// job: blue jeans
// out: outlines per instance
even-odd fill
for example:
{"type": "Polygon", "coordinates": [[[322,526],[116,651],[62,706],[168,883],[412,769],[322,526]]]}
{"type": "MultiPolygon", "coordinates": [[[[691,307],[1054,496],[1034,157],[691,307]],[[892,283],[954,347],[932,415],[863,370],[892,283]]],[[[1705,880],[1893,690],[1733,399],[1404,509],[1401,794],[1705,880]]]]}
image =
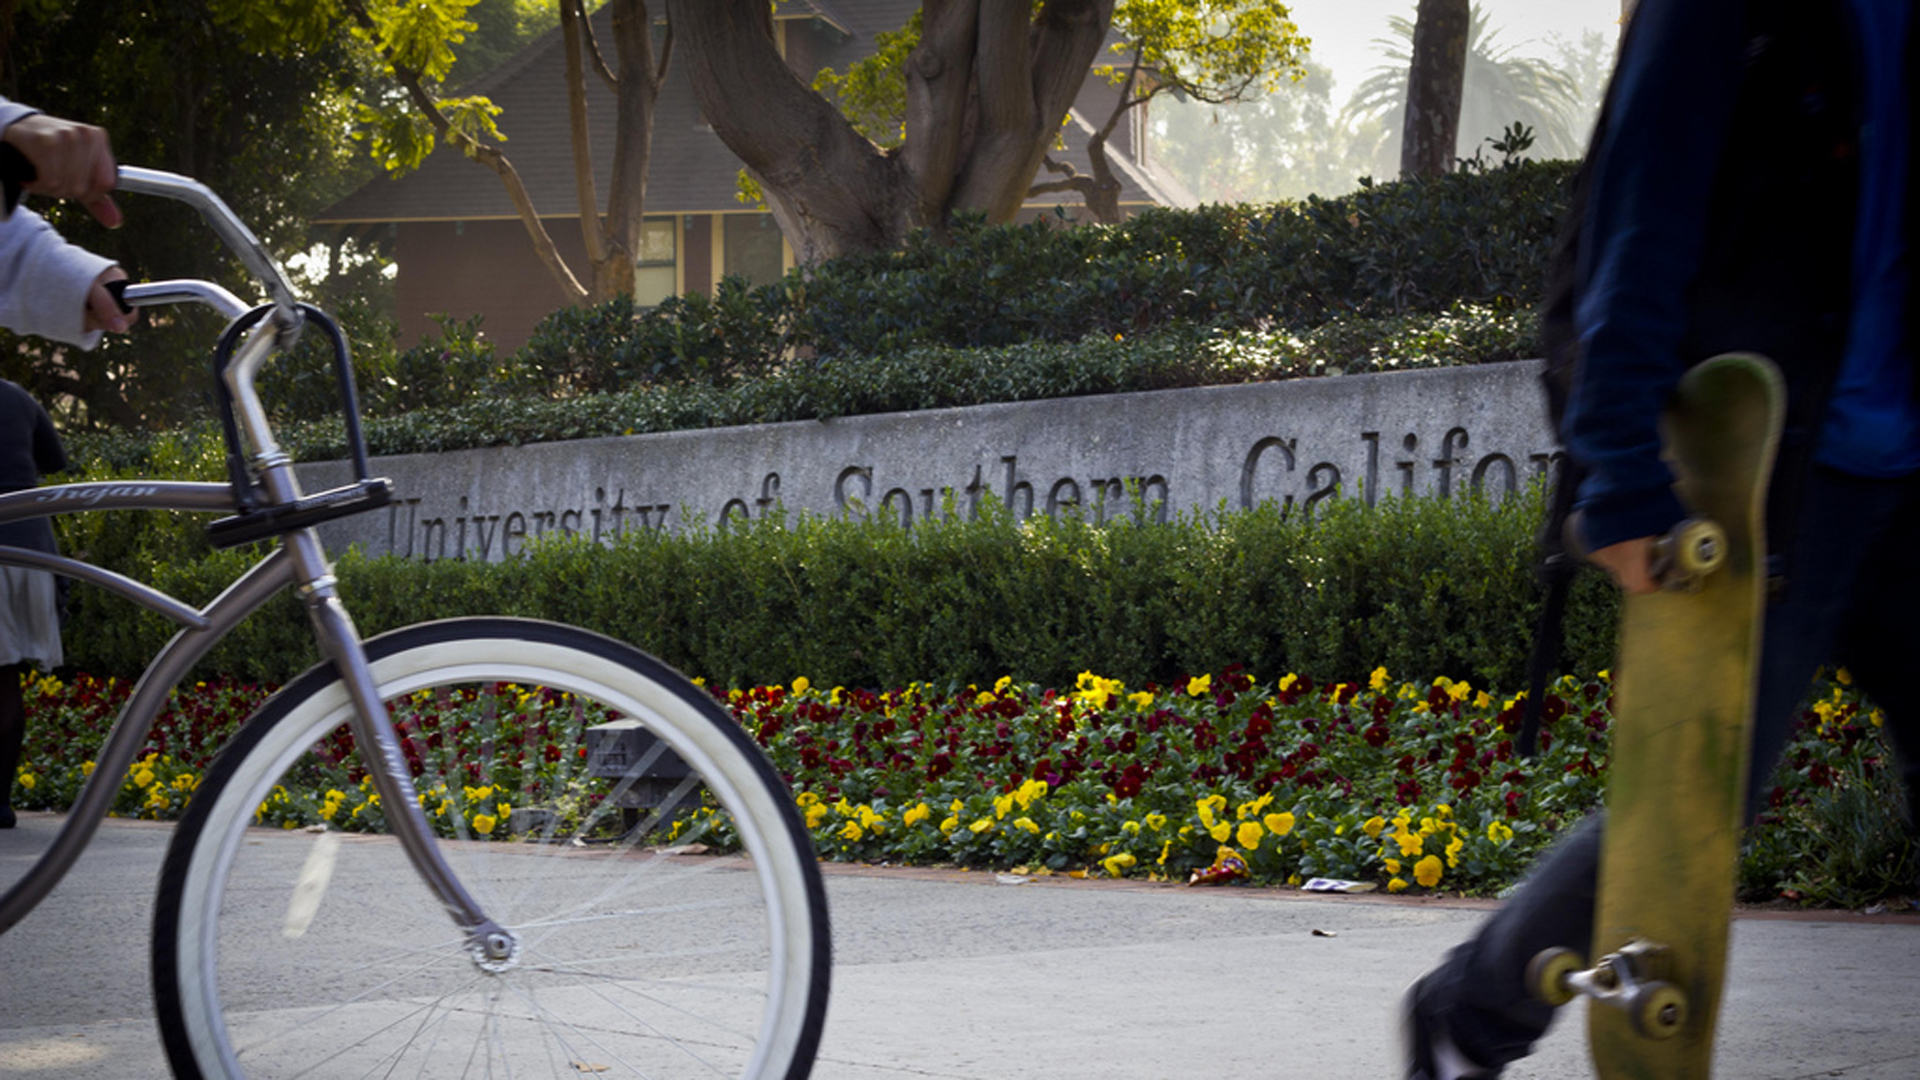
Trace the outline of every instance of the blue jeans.
{"type": "MultiPolygon", "coordinates": [[[[1884,713],[1910,799],[1920,790],[1920,708],[1914,680],[1900,676],[1920,653],[1920,563],[1912,549],[1920,537],[1920,477],[1874,481],[1816,468],[1804,487],[1785,590],[1767,608],[1748,788],[1748,818],[1764,805],[1773,773],[1816,670],[1826,663],[1844,664],[1884,713]]],[[[1555,1010],[1528,995],[1523,979],[1527,962],[1542,949],[1562,945],[1584,954],[1590,949],[1603,814],[1594,814],[1545,855],[1510,899],[1421,983],[1419,1010],[1443,1024],[1458,1047],[1481,1064],[1497,1068],[1526,1055],[1551,1023],[1555,1010]]]]}

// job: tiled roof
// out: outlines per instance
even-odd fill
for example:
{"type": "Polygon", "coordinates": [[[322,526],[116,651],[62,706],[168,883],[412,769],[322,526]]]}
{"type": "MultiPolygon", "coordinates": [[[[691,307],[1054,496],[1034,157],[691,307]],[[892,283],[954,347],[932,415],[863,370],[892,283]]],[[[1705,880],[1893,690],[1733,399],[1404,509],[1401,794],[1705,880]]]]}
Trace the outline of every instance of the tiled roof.
{"type": "MultiPolygon", "coordinates": [[[[554,29],[460,92],[488,95],[503,110],[497,121],[506,139],[498,145],[519,174],[542,217],[578,217],[572,161],[561,34],[554,29]]],[[[701,120],[682,63],[672,63],[657,105],[645,203],[648,214],[728,213],[749,210],[734,197],[741,163],[701,120]]],[[[501,180],[488,168],[443,145],[416,170],[398,178],[376,178],[315,218],[322,223],[500,219],[518,217],[501,180]]],[[[872,53],[874,34],[900,27],[917,7],[917,0],[784,0],[781,16],[804,10],[797,31],[825,34],[815,50],[837,68],[872,53]],[[820,19],[817,30],[804,27],[807,19],[820,19]]],[[[615,105],[611,92],[590,74],[586,83],[597,192],[604,210],[614,141],[615,105]]],[[[1118,165],[1124,183],[1123,204],[1192,204],[1166,177],[1127,163],[1118,165]]],[[[604,52],[611,52],[611,11],[604,9],[592,19],[604,52]]],[[[1084,151],[1071,145],[1062,155],[1087,172],[1084,151]]],[[[1033,201],[1043,205],[1079,202],[1074,195],[1050,195],[1033,201]]]]}

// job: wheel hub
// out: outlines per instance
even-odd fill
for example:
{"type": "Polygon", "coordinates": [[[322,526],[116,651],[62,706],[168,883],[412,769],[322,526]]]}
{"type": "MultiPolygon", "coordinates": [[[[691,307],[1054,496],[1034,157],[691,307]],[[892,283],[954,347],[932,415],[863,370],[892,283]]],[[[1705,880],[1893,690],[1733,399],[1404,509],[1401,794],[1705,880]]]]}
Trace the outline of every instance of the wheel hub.
{"type": "Polygon", "coordinates": [[[470,953],[476,965],[484,971],[494,974],[500,974],[517,966],[521,950],[521,943],[518,937],[505,929],[490,925],[474,935],[470,945],[470,953]]]}

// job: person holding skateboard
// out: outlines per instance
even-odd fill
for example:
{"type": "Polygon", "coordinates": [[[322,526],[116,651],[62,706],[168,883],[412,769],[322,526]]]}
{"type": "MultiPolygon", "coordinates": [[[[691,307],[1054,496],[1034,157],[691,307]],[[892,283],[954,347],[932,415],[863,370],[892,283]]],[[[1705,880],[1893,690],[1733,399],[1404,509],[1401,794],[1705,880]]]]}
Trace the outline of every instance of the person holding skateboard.
{"type": "MultiPolygon", "coordinates": [[[[1883,711],[1911,802],[1920,780],[1920,701],[1903,668],[1920,650],[1920,569],[1906,549],[1920,530],[1920,407],[1914,370],[1918,279],[1908,268],[1912,231],[1920,222],[1913,151],[1915,16],[1906,0],[1639,0],[1581,179],[1573,312],[1579,352],[1561,433],[1586,475],[1576,500],[1590,557],[1628,593],[1651,593],[1653,541],[1686,517],[1661,454],[1660,415],[1685,371],[1706,358],[1735,350],[1761,354],[1777,363],[1787,383],[1787,418],[1767,502],[1768,592],[1746,793],[1748,818],[1764,804],[1769,779],[1812,678],[1823,664],[1845,664],[1883,711]]],[[[1525,984],[1528,961],[1553,946],[1585,952],[1591,945],[1603,822],[1596,814],[1548,853],[1507,903],[1407,992],[1402,1013],[1408,1080],[1492,1077],[1528,1052],[1555,1015],[1525,984]]]]}

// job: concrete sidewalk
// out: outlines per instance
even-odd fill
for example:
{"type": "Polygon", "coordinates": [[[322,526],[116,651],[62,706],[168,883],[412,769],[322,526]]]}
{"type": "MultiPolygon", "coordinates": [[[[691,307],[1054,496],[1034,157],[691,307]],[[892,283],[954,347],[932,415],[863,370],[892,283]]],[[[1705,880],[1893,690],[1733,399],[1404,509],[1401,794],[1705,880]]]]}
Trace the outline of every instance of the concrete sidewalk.
{"type": "MultiPolygon", "coordinates": [[[[1487,903],[1365,896],[1317,897],[1278,889],[1202,889],[1051,878],[1010,886],[993,874],[829,866],[837,955],[834,994],[816,1077],[826,1080],[1054,1078],[1302,1077],[1383,1080],[1397,1076],[1394,1006],[1403,987],[1475,926],[1487,903]]],[[[170,826],[113,820],[50,901],[0,941],[0,1076],[36,1080],[60,1077],[165,1077],[147,989],[146,937],[153,885],[170,826]]],[[[1725,1005],[1718,1075],[1741,1080],[1911,1080],[1920,1074],[1920,917],[1748,913],[1734,927],[1732,985],[1725,1005]]],[[[1580,1022],[1565,1022],[1510,1077],[1565,1080],[1588,1076],[1580,1022]]],[[[0,884],[19,876],[33,836],[50,834],[53,819],[30,815],[14,833],[0,833],[0,884]]]]}

